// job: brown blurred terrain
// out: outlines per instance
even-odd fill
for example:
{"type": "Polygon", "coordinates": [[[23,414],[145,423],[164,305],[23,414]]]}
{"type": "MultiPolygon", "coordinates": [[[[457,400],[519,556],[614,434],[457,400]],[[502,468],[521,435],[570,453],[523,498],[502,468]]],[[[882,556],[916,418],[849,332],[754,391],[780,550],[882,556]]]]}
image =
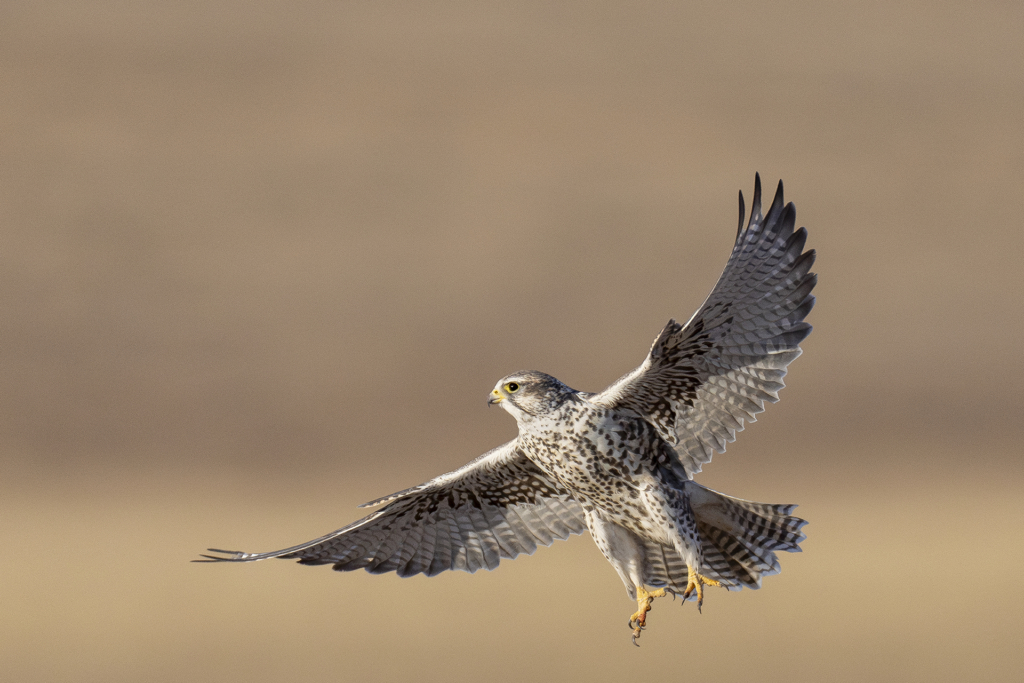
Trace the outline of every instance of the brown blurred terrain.
{"type": "Polygon", "coordinates": [[[1018,681],[1024,668],[1024,468],[1021,464],[1024,120],[1024,5],[1002,2],[877,4],[636,2],[394,3],[296,2],[6,2],[0,6],[0,677],[7,681],[529,680],[1018,681]],[[354,505],[453,469],[516,434],[513,419],[484,405],[495,380],[519,368],[541,369],[582,390],[598,390],[638,364],[668,317],[686,319],[712,287],[732,245],[738,188],[748,199],[758,170],[770,196],[779,177],[819,253],[816,325],[782,398],[697,480],[741,498],[801,504],[809,539],[758,592],[709,592],[704,612],[657,602],[639,651],[630,646],[625,620],[633,609],[616,575],[587,538],[577,538],[488,572],[402,580],[270,562],[239,567],[189,564],[206,547],[272,550],[313,538],[356,519],[354,505]]]}

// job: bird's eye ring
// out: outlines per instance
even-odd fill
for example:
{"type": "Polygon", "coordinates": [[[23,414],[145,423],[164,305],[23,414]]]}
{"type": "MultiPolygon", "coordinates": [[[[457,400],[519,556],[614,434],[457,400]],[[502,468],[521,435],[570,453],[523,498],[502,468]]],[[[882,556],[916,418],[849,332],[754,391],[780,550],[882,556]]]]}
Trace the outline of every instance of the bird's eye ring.
{"type": "Polygon", "coordinates": [[[514,393],[518,391],[520,387],[517,383],[513,382],[509,382],[511,383],[506,384],[505,388],[508,393],[514,393]]]}

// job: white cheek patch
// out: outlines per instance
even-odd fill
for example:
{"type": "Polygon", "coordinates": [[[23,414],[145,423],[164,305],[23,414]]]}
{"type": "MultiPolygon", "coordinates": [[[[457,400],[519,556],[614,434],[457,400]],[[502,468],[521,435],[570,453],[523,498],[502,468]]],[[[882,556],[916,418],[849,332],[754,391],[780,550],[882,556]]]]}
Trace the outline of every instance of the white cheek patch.
{"type": "Polygon", "coordinates": [[[506,398],[499,405],[503,408],[518,421],[519,421],[523,418],[529,417],[529,414],[523,410],[510,399],[506,398]]]}

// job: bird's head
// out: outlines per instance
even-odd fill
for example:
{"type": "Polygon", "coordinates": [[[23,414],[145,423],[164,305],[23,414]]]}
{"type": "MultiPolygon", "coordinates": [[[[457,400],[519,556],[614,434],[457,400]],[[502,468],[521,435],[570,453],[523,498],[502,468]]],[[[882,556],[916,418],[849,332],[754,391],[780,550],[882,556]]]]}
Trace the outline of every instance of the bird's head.
{"type": "Polygon", "coordinates": [[[488,403],[492,405],[498,404],[515,417],[518,421],[524,418],[536,417],[556,409],[569,397],[577,392],[547,374],[535,371],[521,371],[509,375],[500,380],[492,391],[488,403]]]}

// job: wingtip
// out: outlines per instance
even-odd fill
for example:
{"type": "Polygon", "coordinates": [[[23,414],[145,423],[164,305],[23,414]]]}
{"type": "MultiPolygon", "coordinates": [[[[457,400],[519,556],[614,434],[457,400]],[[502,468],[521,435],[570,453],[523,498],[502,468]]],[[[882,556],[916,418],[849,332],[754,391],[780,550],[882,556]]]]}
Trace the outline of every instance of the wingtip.
{"type": "Polygon", "coordinates": [[[207,552],[219,553],[223,556],[201,554],[200,557],[206,559],[200,559],[192,560],[192,562],[228,562],[241,560],[246,554],[241,551],[236,551],[208,548],[207,552]]]}
{"type": "Polygon", "coordinates": [[[762,194],[761,187],[761,183],[759,173],[755,172],[755,183],[754,192],[751,205],[750,218],[748,222],[748,228],[757,220],[761,219],[761,198],[762,194]]]}
{"type": "MultiPolygon", "coordinates": [[[[780,220],[786,212],[787,205],[785,203],[783,185],[781,178],[780,180],[775,195],[767,213],[765,217],[765,222],[767,226],[771,226],[780,223],[779,229],[785,231],[784,225],[785,221],[780,220]]],[[[791,218],[791,222],[795,224],[795,207],[793,207],[791,218]]],[[[792,231],[792,225],[789,225],[789,231],[792,231]]]]}
{"type": "Polygon", "coordinates": [[[197,563],[209,563],[225,561],[225,559],[208,555],[202,554],[199,556],[206,559],[194,559],[190,562],[197,563]]]}
{"type": "Polygon", "coordinates": [[[741,189],[739,192],[739,217],[737,231],[737,240],[742,233],[745,214],[745,207],[743,194],[741,189]]]}

